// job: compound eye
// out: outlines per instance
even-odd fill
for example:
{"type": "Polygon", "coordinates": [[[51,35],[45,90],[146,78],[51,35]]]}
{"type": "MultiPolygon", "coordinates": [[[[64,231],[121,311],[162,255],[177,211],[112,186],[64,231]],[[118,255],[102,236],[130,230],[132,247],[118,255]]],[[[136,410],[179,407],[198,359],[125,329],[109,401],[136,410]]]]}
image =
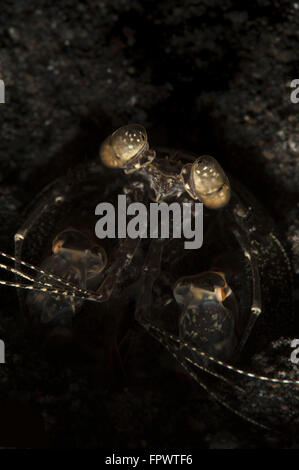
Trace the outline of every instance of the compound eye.
{"type": "Polygon", "coordinates": [[[219,164],[216,159],[208,155],[204,155],[195,160],[192,166],[191,173],[191,182],[192,188],[196,196],[201,199],[206,206],[212,209],[218,209],[227,205],[230,199],[230,187],[228,179],[222,168],[219,164]]]}
{"type": "Polygon", "coordinates": [[[143,153],[149,149],[147,134],[145,129],[143,126],[136,124],[129,124],[118,129],[104,141],[100,149],[100,156],[103,163],[107,166],[113,168],[123,168],[135,162],[143,153]]]}

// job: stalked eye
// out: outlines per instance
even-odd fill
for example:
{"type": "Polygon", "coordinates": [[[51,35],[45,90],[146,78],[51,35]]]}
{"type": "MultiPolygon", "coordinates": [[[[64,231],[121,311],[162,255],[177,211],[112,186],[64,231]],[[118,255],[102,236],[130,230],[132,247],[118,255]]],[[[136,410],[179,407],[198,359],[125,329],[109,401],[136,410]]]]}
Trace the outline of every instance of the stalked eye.
{"type": "Polygon", "coordinates": [[[143,126],[136,124],[129,124],[118,129],[104,141],[100,149],[100,156],[103,163],[107,166],[113,168],[125,168],[130,165],[134,165],[149,149],[147,134],[145,129],[143,126]]]}
{"type": "Polygon", "coordinates": [[[230,199],[230,185],[227,177],[220,165],[214,158],[208,155],[203,155],[195,160],[192,166],[190,178],[191,179],[190,184],[195,195],[204,203],[206,207],[213,209],[218,209],[227,205],[230,199]]]}

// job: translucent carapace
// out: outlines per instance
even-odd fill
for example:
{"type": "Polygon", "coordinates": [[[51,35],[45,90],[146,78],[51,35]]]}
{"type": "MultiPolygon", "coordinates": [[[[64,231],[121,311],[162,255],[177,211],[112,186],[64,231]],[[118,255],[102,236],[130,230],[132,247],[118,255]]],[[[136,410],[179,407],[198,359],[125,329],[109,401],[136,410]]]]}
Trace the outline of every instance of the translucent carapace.
{"type": "MultiPolygon", "coordinates": [[[[114,326],[118,331],[113,340],[118,341],[126,329],[126,318],[133,317],[151,334],[162,343],[193,378],[214,397],[235,411],[250,420],[255,422],[276,420],[274,415],[263,417],[263,407],[253,407],[254,403],[243,396],[242,385],[258,395],[261,391],[260,382],[266,387],[292,385],[294,381],[275,377],[269,378],[259,370],[250,370],[252,356],[268,347],[273,339],[293,333],[291,272],[288,258],[270,219],[241,184],[228,177],[215,159],[205,156],[195,158],[188,154],[173,150],[157,151],[149,149],[146,133],[141,126],[128,126],[117,131],[103,143],[100,154],[105,167],[98,162],[81,167],[50,185],[42,194],[31,210],[25,223],[16,235],[16,258],[24,263],[16,262],[13,274],[33,269],[36,277],[25,277],[32,291],[27,297],[25,290],[20,293],[22,308],[26,318],[42,319],[49,328],[66,318],[76,324],[78,331],[92,310],[93,318],[115,319],[114,326]],[[147,205],[153,201],[185,201],[196,200],[204,202],[204,244],[199,250],[185,250],[182,239],[154,240],[111,239],[97,240],[94,233],[96,221],[95,208],[100,201],[116,204],[118,194],[126,194],[131,202],[140,201],[147,205]],[[35,308],[51,302],[51,306],[37,312],[35,308]]],[[[22,285],[12,281],[2,281],[3,284],[22,285]]],[[[92,341],[97,342],[98,331],[94,329],[95,336],[92,341]]]]}

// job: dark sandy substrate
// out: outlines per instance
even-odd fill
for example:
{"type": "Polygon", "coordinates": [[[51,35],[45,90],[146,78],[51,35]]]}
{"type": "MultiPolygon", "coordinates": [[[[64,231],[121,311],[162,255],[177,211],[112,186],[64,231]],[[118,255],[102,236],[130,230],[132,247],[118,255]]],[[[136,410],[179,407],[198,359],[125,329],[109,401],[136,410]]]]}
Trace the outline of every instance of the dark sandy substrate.
{"type": "MultiPolygon", "coordinates": [[[[147,127],[152,145],[184,148],[194,152],[212,154],[260,200],[274,219],[288,248],[294,266],[296,311],[298,307],[299,239],[298,197],[299,177],[299,106],[290,102],[290,80],[299,77],[299,2],[287,0],[224,1],[98,1],[74,2],[63,0],[56,6],[47,1],[2,1],[0,24],[0,76],[6,84],[6,104],[0,104],[0,248],[13,254],[13,235],[23,221],[25,207],[45,185],[74,165],[97,158],[99,143],[113,129],[128,122],[139,122],[147,127]]],[[[124,376],[99,365],[88,368],[56,360],[48,362],[18,324],[19,306],[16,291],[2,288],[1,293],[0,318],[0,337],[6,341],[6,364],[0,366],[0,447],[146,448],[153,447],[178,449],[207,448],[298,448],[298,437],[292,425],[281,433],[261,430],[238,418],[214,402],[173,363],[159,345],[136,325],[132,327],[133,352],[124,376]]],[[[270,347],[260,359],[259,368],[265,371],[274,358],[270,347]]],[[[275,348],[285,348],[287,343],[282,340],[275,348]]],[[[292,376],[299,378],[295,368],[292,376]]]]}

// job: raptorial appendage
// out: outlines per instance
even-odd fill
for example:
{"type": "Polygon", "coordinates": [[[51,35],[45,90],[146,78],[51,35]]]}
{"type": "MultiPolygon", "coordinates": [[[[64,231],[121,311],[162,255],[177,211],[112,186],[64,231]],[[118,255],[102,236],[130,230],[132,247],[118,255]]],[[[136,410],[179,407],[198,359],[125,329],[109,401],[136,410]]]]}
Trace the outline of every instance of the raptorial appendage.
{"type": "Polygon", "coordinates": [[[173,292],[175,298],[180,307],[182,312],[179,323],[180,337],[183,342],[190,342],[207,353],[223,360],[228,361],[232,359],[238,343],[237,327],[238,317],[238,306],[234,295],[227,283],[224,273],[209,271],[197,275],[179,279],[174,287],[173,292]]]}
{"type": "MultiPolygon", "coordinates": [[[[105,251],[99,246],[91,246],[91,241],[87,235],[79,231],[70,228],[65,230],[56,236],[52,244],[52,255],[43,262],[41,268],[44,272],[51,273],[72,284],[83,290],[93,290],[98,286],[103,271],[107,263],[107,257],[105,251]]],[[[61,323],[66,322],[73,317],[80,308],[83,302],[82,298],[72,297],[66,297],[61,294],[51,295],[51,292],[47,293],[33,291],[28,293],[27,302],[30,312],[40,315],[41,323],[47,323],[57,319],[61,323]]],[[[47,281],[47,276],[40,274],[36,279],[39,284],[47,281]]]]}

